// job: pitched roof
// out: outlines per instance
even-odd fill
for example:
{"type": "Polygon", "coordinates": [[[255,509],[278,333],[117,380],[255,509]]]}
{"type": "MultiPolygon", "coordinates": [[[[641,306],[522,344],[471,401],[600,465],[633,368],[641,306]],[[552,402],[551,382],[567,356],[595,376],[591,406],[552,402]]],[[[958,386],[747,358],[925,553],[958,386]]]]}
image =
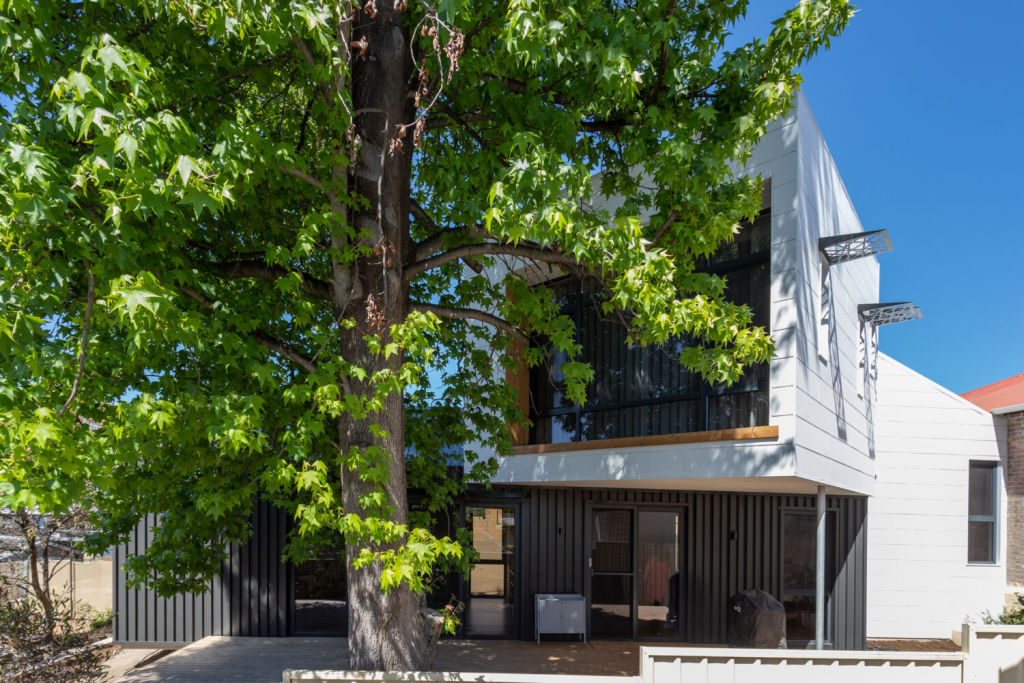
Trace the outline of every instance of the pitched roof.
{"type": "Polygon", "coordinates": [[[996,382],[962,394],[964,398],[989,411],[1011,406],[1024,405],[1024,373],[1022,373],[996,382]]]}

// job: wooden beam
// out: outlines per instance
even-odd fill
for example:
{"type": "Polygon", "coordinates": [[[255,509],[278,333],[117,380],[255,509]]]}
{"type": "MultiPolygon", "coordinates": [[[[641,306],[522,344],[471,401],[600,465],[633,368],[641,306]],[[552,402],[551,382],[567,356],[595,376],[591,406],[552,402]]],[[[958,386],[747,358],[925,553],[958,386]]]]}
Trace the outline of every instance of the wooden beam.
{"type": "Polygon", "coordinates": [[[513,447],[525,447],[529,442],[529,430],[528,426],[529,414],[529,368],[527,364],[526,352],[527,346],[518,340],[513,340],[511,353],[516,359],[516,366],[506,371],[506,383],[518,392],[517,404],[524,417],[524,422],[519,424],[509,423],[508,427],[511,434],[513,447]]]}
{"type": "Polygon", "coordinates": [[[619,438],[565,443],[524,445],[512,447],[513,455],[525,455],[593,450],[633,448],[639,447],[733,441],[777,439],[779,434],[779,427],[775,425],[755,427],[635,437],[619,438]]]}

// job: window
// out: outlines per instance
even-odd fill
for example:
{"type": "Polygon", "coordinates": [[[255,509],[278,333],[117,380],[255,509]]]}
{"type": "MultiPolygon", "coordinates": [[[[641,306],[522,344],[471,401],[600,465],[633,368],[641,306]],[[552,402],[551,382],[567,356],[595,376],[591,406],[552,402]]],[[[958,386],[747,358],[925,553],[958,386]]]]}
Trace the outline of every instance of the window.
{"type": "MultiPolygon", "coordinates": [[[[595,373],[586,404],[580,407],[565,399],[561,365],[569,359],[558,353],[530,372],[530,393],[531,443],[557,443],[760,426],[768,422],[768,364],[757,365],[733,385],[709,384],[686,370],[677,360],[684,346],[682,340],[659,347],[629,347],[626,343],[626,331],[617,315],[602,312],[600,291],[593,281],[566,278],[549,284],[563,313],[574,319],[577,337],[583,348],[581,359],[590,364],[595,373]]],[[[765,211],[708,261],[705,270],[727,278],[726,299],[751,306],[754,325],[769,326],[770,260],[770,211],[765,211]]]]}
{"type": "Polygon", "coordinates": [[[969,468],[968,515],[968,563],[996,563],[996,553],[998,493],[998,464],[991,462],[971,462],[969,468]]]}
{"type": "Polygon", "coordinates": [[[824,362],[829,362],[830,356],[830,328],[833,324],[832,317],[833,305],[832,301],[830,265],[826,256],[823,253],[819,254],[820,282],[817,299],[817,332],[816,339],[818,358],[824,362]]]}
{"type": "MultiPolygon", "coordinates": [[[[785,510],[783,515],[782,584],[782,601],[786,614],[786,635],[788,643],[800,643],[813,641],[815,637],[816,611],[816,567],[817,521],[816,512],[809,510],[785,510]]],[[[832,634],[831,602],[836,570],[836,511],[826,511],[825,574],[826,598],[826,640],[831,640],[832,634]]]]}

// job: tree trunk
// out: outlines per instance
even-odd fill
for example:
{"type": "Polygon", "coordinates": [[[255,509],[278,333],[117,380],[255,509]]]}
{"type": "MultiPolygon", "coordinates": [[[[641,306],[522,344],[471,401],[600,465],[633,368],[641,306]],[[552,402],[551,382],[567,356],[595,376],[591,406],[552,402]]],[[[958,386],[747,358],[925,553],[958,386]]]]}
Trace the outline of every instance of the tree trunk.
{"type": "MultiPolygon", "coordinates": [[[[343,357],[363,367],[369,376],[384,368],[399,371],[403,355],[370,354],[363,339],[366,334],[388,341],[390,325],[404,321],[408,297],[401,270],[407,246],[412,143],[408,138],[401,147],[388,146],[399,124],[410,124],[414,115],[410,93],[412,66],[403,14],[393,8],[391,0],[377,1],[374,16],[359,10],[352,27],[352,102],[356,113],[355,130],[362,147],[352,173],[352,189],[368,202],[353,213],[353,225],[365,235],[374,252],[356,264],[354,273],[359,300],[343,314],[358,324],[352,329],[339,329],[343,357]],[[360,56],[358,44],[365,44],[365,53],[360,56]]],[[[420,609],[420,597],[404,586],[385,595],[381,587],[379,563],[356,570],[351,564],[363,545],[348,540],[348,640],[352,668],[364,670],[421,670],[429,665],[429,650],[420,609]]],[[[361,421],[344,414],[339,420],[339,443],[342,448],[378,446],[390,455],[391,477],[385,487],[393,513],[393,521],[404,524],[408,518],[404,452],[404,398],[397,393],[387,397],[384,411],[361,421]],[[369,427],[373,423],[386,429],[387,437],[376,437],[369,427]]],[[[345,512],[364,515],[358,499],[373,488],[361,479],[358,471],[342,471],[342,499],[345,512]]],[[[372,391],[370,384],[352,381],[350,390],[358,394],[372,391]]]]}
{"type": "Polygon", "coordinates": [[[43,612],[46,629],[46,637],[48,641],[53,641],[56,618],[49,585],[49,572],[48,539],[41,547],[37,538],[33,535],[26,535],[28,543],[30,570],[29,582],[43,612]],[[40,561],[44,566],[40,569],[40,561]]]}

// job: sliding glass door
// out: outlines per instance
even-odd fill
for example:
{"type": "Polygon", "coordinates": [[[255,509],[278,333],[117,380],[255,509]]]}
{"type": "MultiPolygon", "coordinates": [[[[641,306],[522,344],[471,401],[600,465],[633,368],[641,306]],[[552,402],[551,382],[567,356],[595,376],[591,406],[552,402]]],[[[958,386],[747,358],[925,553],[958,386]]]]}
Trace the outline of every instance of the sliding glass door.
{"type": "Polygon", "coordinates": [[[637,626],[639,639],[676,638],[679,634],[680,595],[679,591],[680,527],[681,512],[674,510],[648,510],[640,509],[638,514],[637,555],[638,559],[637,626]]]}
{"type": "Polygon", "coordinates": [[[590,575],[589,592],[591,637],[615,639],[679,639],[682,606],[680,588],[682,510],[670,508],[614,507],[592,509],[590,527],[590,575]]]}
{"type": "MultiPolygon", "coordinates": [[[[812,642],[815,637],[816,609],[816,571],[817,519],[814,511],[803,509],[788,509],[783,512],[782,541],[782,600],[786,613],[786,641],[792,646],[812,642]]],[[[832,642],[832,600],[836,570],[836,511],[827,512],[826,523],[825,566],[826,606],[826,641],[832,642]]]]}
{"type": "Polygon", "coordinates": [[[472,533],[473,547],[479,555],[479,560],[470,573],[466,594],[465,619],[465,635],[473,637],[490,637],[513,638],[517,636],[515,614],[516,534],[516,507],[466,507],[465,512],[465,525],[472,533]]]}
{"type": "Polygon", "coordinates": [[[634,638],[634,593],[635,571],[634,544],[634,509],[594,509],[592,516],[591,555],[591,589],[590,594],[592,638],[634,638]]]}

